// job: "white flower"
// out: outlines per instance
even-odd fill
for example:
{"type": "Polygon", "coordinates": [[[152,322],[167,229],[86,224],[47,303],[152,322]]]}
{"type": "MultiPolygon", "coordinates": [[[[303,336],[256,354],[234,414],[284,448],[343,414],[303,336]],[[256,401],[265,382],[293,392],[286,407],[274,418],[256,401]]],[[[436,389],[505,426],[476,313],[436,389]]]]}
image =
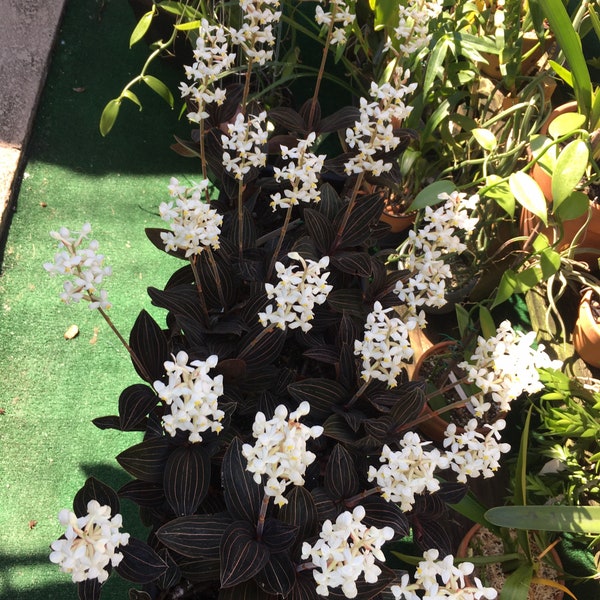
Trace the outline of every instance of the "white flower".
{"type": "Polygon", "coordinates": [[[160,236],[164,243],[166,251],[185,250],[185,256],[188,257],[202,253],[206,248],[219,249],[219,238],[223,217],[205,201],[205,194],[209,184],[209,180],[204,180],[189,187],[181,185],[177,179],[171,178],[169,187],[170,195],[175,200],[168,203],[161,203],[159,210],[162,219],[170,223],[172,232],[161,232],[160,236]]]}
{"type": "Polygon", "coordinates": [[[320,201],[320,192],[318,188],[318,181],[326,156],[322,155],[317,156],[309,151],[310,146],[314,143],[316,135],[313,131],[305,140],[299,140],[295,148],[288,148],[281,145],[282,158],[291,160],[288,164],[282,168],[274,167],[274,177],[277,182],[289,181],[289,188],[284,190],[283,197],[281,193],[271,194],[272,201],[271,205],[274,211],[278,208],[288,208],[302,202],[308,203],[320,201]]]}
{"type": "Polygon", "coordinates": [[[435,470],[448,468],[448,460],[437,448],[425,449],[431,443],[421,441],[417,433],[413,432],[407,432],[399,443],[401,450],[393,452],[388,445],[384,445],[380,458],[381,465],[378,469],[371,465],[368,472],[368,482],[375,481],[380,488],[382,497],[388,501],[400,503],[401,511],[411,511],[415,501],[415,495],[427,492],[431,493],[440,490],[439,480],[435,477],[435,470]]]}
{"type": "Polygon", "coordinates": [[[333,22],[332,36],[330,42],[331,45],[344,45],[347,40],[347,32],[356,19],[355,10],[356,0],[331,0],[328,4],[329,11],[325,12],[321,6],[317,5],[315,12],[315,23],[329,27],[333,22]]]}
{"type": "Polygon", "coordinates": [[[333,286],[327,284],[328,272],[322,273],[329,263],[329,257],[323,257],[318,263],[310,259],[304,260],[298,253],[292,252],[287,256],[298,261],[303,265],[300,270],[295,264],[287,268],[279,261],[274,265],[280,282],[275,286],[267,283],[265,287],[269,299],[276,299],[276,308],[269,304],[263,313],[258,314],[260,322],[265,328],[272,323],[282,329],[291,328],[301,328],[304,332],[309,331],[312,327],[311,321],[314,316],[313,308],[317,304],[323,304],[333,286]]]}
{"type": "Polygon", "coordinates": [[[247,122],[243,113],[237,113],[234,123],[227,123],[228,135],[221,135],[223,150],[223,165],[237,180],[242,180],[252,167],[263,167],[266,163],[266,155],[262,149],[266,145],[268,134],[264,124],[266,120],[266,112],[262,111],[259,115],[249,115],[247,122]]]}
{"type": "MultiPolygon", "coordinates": [[[[444,256],[450,253],[461,254],[467,248],[461,238],[469,234],[475,227],[477,219],[469,217],[469,212],[475,207],[478,200],[477,194],[468,198],[464,193],[454,192],[450,194],[442,193],[437,197],[445,202],[437,207],[425,207],[423,221],[417,232],[410,231],[398,263],[399,269],[407,269],[410,273],[407,279],[398,281],[394,291],[400,300],[407,308],[407,314],[417,318],[420,306],[443,307],[447,301],[445,297],[446,283],[453,276],[450,266],[444,262],[444,256]]],[[[420,323],[425,323],[425,319],[421,318],[420,323]]]]}
{"type": "Polygon", "coordinates": [[[63,572],[71,574],[74,584],[88,579],[98,579],[99,583],[103,583],[108,578],[109,572],[105,569],[110,563],[114,568],[122,561],[123,555],[115,550],[120,546],[128,545],[129,539],[129,533],[119,533],[122,523],[122,516],[118,513],[111,518],[111,510],[109,506],[102,506],[95,500],[89,500],[87,507],[88,514],[79,518],[72,512],[66,509],[59,512],[59,521],[66,529],[64,537],[55,541],[51,545],[52,551],[49,558],[51,562],[58,564],[63,572]]]}
{"type": "Polygon", "coordinates": [[[218,408],[218,399],[223,393],[222,375],[210,376],[209,371],[218,365],[218,355],[209,356],[206,361],[195,360],[188,365],[188,354],[182,350],[174,358],[173,362],[167,360],[164,364],[168,380],[167,385],[160,381],[154,381],[154,389],[162,400],[171,407],[171,414],[163,416],[162,422],[165,429],[171,436],[175,436],[178,430],[190,432],[188,438],[191,443],[201,442],[203,438],[200,434],[208,430],[219,434],[223,429],[221,422],[226,414],[218,408]]]}
{"type": "Polygon", "coordinates": [[[375,560],[384,561],[385,557],[381,549],[385,542],[393,538],[394,532],[391,527],[378,528],[368,527],[362,523],[366,513],[364,508],[359,505],[352,512],[346,511],[337,517],[335,524],[330,520],[326,520],[323,524],[319,539],[312,547],[307,541],[302,545],[302,559],[309,559],[315,567],[313,576],[317,584],[317,595],[329,596],[329,589],[340,587],[347,598],[353,598],[357,596],[356,580],[364,573],[365,581],[375,584],[382,570],[376,565],[375,560]]]}
{"type": "MultiPolygon", "coordinates": [[[[509,321],[505,320],[497,328],[496,335],[486,339],[480,336],[475,351],[468,361],[461,362],[458,366],[465,371],[468,380],[476,385],[484,395],[489,395],[497,405],[499,410],[504,412],[510,409],[511,402],[525,392],[531,394],[541,390],[543,386],[539,377],[538,368],[560,368],[562,361],[551,360],[545,351],[544,346],[540,344],[535,350],[532,346],[536,336],[535,331],[525,334],[515,331],[509,321]]],[[[474,408],[480,408],[478,399],[474,398],[474,408]]]]}
{"type": "Polygon", "coordinates": [[[368,316],[365,325],[364,337],[362,341],[355,340],[354,355],[361,355],[363,368],[361,373],[364,380],[368,381],[373,378],[386,382],[389,387],[395,387],[397,383],[396,379],[415,352],[410,348],[409,333],[409,326],[397,317],[388,318],[387,314],[394,309],[390,308],[383,310],[381,303],[375,302],[373,310],[368,316]]]}
{"type": "Polygon", "coordinates": [[[91,240],[86,248],[81,246],[91,232],[91,225],[87,222],[82,228],[81,232],[72,234],[65,226],[58,231],[49,232],[51,236],[58,241],[59,252],[55,255],[53,263],[44,263],[44,268],[52,275],[66,275],[68,279],[63,282],[63,293],[59,296],[66,303],[78,302],[83,299],[88,301],[90,309],[100,308],[107,309],[112,306],[107,298],[107,292],[100,287],[105,277],[110,275],[112,271],[110,267],[104,266],[104,256],[97,253],[99,245],[96,240],[91,240]]]}
{"type": "Polygon", "coordinates": [[[439,16],[442,10],[442,4],[441,0],[409,0],[407,4],[398,4],[398,24],[394,29],[395,38],[399,43],[399,49],[404,55],[409,56],[413,55],[429,44],[431,37],[429,30],[430,22],[439,16]]]}
{"type": "Polygon", "coordinates": [[[202,19],[200,24],[199,33],[194,51],[194,63],[190,66],[185,66],[185,72],[188,80],[192,81],[191,85],[182,82],[179,87],[182,97],[190,96],[197,103],[197,110],[187,114],[188,120],[198,123],[209,116],[206,110],[207,105],[214,103],[218,105],[223,104],[226,94],[224,89],[214,88],[215,83],[230,69],[234,66],[236,55],[228,52],[228,37],[224,28],[220,25],[210,25],[206,19],[202,19]]]}
{"type": "Polygon", "coordinates": [[[288,502],[283,494],[290,483],[302,486],[304,482],[304,474],[307,466],[315,460],[316,455],[306,449],[307,440],[318,437],[323,433],[323,427],[319,426],[307,427],[298,420],[309,413],[310,405],[306,401],[301,403],[297,410],[289,414],[284,404],[278,406],[272,419],[268,420],[262,411],[257,413],[253,427],[253,436],[257,440],[254,446],[247,444],[243,444],[242,453],[248,462],[247,470],[254,474],[255,483],[261,484],[263,475],[268,475],[264,491],[266,495],[274,497],[274,500],[280,507],[288,502]]]}
{"type": "Polygon", "coordinates": [[[454,566],[454,555],[448,555],[440,560],[438,550],[431,549],[424,552],[422,561],[420,561],[415,572],[414,583],[411,583],[408,574],[403,575],[399,584],[392,585],[390,589],[394,596],[395,600],[440,600],[444,599],[461,600],[479,600],[483,599],[492,600],[498,596],[496,590],[483,587],[479,579],[474,578],[474,586],[467,585],[464,577],[473,573],[474,565],[466,561],[454,566]]]}
{"type": "MultiPolygon", "coordinates": [[[[377,157],[377,153],[387,153],[395,149],[400,143],[401,139],[394,134],[394,123],[399,123],[411,114],[412,108],[404,104],[404,97],[416,90],[416,84],[405,85],[400,82],[396,88],[387,82],[379,86],[372,81],[370,92],[373,102],[368,102],[366,98],[361,98],[359,108],[360,116],[352,128],[346,129],[346,142],[349,148],[355,149],[355,154],[345,162],[345,170],[348,175],[355,173],[369,172],[376,176],[388,171],[392,168],[392,164],[377,157]]],[[[407,79],[411,75],[408,71],[398,76],[400,80],[407,79]]]]}

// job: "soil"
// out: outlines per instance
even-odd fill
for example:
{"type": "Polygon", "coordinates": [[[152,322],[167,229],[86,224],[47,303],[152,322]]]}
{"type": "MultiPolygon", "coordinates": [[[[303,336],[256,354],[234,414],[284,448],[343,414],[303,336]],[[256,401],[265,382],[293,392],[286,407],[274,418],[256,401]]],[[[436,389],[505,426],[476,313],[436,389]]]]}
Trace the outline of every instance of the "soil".
{"type": "MultiPolygon", "coordinates": [[[[489,556],[505,553],[502,542],[503,541],[486,528],[481,527],[473,537],[467,551],[468,556],[489,556]]],[[[479,578],[485,587],[491,587],[500,592],[508,575],[503,571],[501,563],[493,563],[485,566],[476,566],[473,575],[479,578]]],[[[561,600],[564,595],[562,590],[542,584],[532,584],[529,591],[528,600],[561,600]]],[[[540,562],[536,577],[562,583],[558,571],[545,559],[540,562]]],[[[538,555],[542,552],[532,539],[531,542],[533,555],[538,555]]]]}

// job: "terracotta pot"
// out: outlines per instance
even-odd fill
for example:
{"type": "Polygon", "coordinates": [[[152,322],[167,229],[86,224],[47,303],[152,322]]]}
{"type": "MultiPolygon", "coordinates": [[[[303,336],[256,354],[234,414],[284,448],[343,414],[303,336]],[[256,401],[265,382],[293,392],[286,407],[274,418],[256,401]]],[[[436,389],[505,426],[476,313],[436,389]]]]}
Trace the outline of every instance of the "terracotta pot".
{"type": "MultiPolygon", "coordinates": [[[[420,416],[428,414],[429,418],[418,425],[419,430],[430,440],[440,443],[443,441],[445,432],[449,422],[442,417],[434,414],[432,408],[426,403],[420,416]]],[[[429,348],[420,356],[415,365],[412,377],[413,382],[423,377],[422,372],[424,363],[432,357],[438,355],[444,354],[450,351],[456,345],[456,341],[444,341],[433,345],[429,348]]],[[[458,430],[464,430],[459,427],[458,430]]]]}
{"type": "MultiPolygon", "coordinates": [[[[521,56],[525,55],[532,51],[526,59],[521,62],[520,69],[520,74],[525,76],[531,73],[550,45],[552,41],[550,37],[543,42],[539,44],[537,34],[533,31],[523,33],[521,56]]],[[[492,79],[499,81],[503,78],[501,73],[498,54],[482,52],[482,57],[486,59],[487,63],[477,63],[478,68],[487,76],[492,79]]]]}
{"type": "MultiPolygon", "coordinates": [[[[592,211],[588,225],[578,244],[580,248],[593,248],[598,249],[599,253],[589,252],[576,253],[575,258],[584,262],[593,270],[598,268],[598,259],[600,255],[600,206],[595,203],[590,203],[592,211]]],[[[567,250],[580,229],[584,226],[587,218],[587,213],[579,217],[563,222],[563,238],[558,247],[559,251],[567,250]]],[[[530,172],[531,177],[537,182],[549,204],[552,202],[552,176],[542,168],[539,163],[535,163],[530,172]]],[[[553,110],[540,130],[541,135],[547,135],[551,122],[561,115],[572,112],[577,112],[577,103],[573,101],[562,105],[553,110]]],[[[526,209],[522,209],[520,219],[521,232],[528,237],[540,220],[526,209]]],[[[551,236],[551,228],[540,228],[540,233],[551,236]]]]}
{"type": "Polygon", "coordinates": [[[600,368],[600,325],[595,319],[590,305],[593,297],[593,290],[590,289],[585,292],[581,299],[577,318],[573,332],[572,341],[575,349],[580,357],[587,363],[592,366],[600,368]]]}
{"type": "MultiPolygon", "coordinates": [[[[480,555],[487,556],[503,553],[502,541],[486,528],[476,524],[466,533],[460,544],[456,554],[458,558],[467,558],[480,555]],[[483,552],[474,553],[472,549],[474,541],[480,538],[479,542],[483,547],[483,552]],[[486,545],[489,540],[491,547],[486,552],[486,545]]],[[[486,573],[474,574],[481,579],[484,586],[492,587],[500,592],[507,575],[502,570],[500,563],[493,563],[480,569],[486,573]]],[[[550,551],[551,559],[550,564],[543,562],[538,577],[552,580],[564,586],[564,582],[559,575],[562,571],[562,562],[556,550],[553,547],[550,551]],[[556,565],[555,569],[552,565],[556,565]]],[[[528,600],[537,600],[541,598],[547,600],[561,600],[564,596],[564,592],[560,589],[537,583],[530,585],[528,600]]],[[[470,577],[465,577],[467,585],[475,585],[470,577]]]]}
{"type": "Polygon", "coordinates": [[[399,233],[411,227],[414,223],[416,216],[416,212],[404,214],[394,214],[385,211],[383,211],[379,220],[390,225],[392,233],[399,233]]]}

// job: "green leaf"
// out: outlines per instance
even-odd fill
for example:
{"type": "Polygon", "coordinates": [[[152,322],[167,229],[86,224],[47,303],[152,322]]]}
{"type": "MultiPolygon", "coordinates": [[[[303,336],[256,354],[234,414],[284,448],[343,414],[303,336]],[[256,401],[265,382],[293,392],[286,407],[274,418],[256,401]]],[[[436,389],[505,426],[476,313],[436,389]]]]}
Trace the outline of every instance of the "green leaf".
{"type": "Polygon", "coordinates": [[[498,287],[492,306],[494,308],[510,298],[513,294],[517,292],[519,286],[515,270],[509,269],[504,272],[500,281],[498,287]]]}
{"type": "Polygon", "coordinates": [[[529,596],[529,592],[532,576],[533,578],[533,564],[527,563],[521,565],[507,577],[501,590],[499,600],[526,600],[529,596]]]}
{"type": "Polygon", "coordinates": [[[580,38],[573,25],[562,0],[529,0],[533,4],[538,5],[546,18],[571,70],[575,94],[581,112],[586,115],[590,113],[592,90],[590,76],[583,51],[580,38]]]}
{"type": "Polygon", "coordinates": [[[431,183],[420,191],[415,197],[407,212],[421,209],[427,206],[432,206],[442,202],[442,200],[437,197],[441,194],[450,194],[456,190],[456,186],[452,181],[446,180],[442,180],[431,183]]]}
{"type": "Polygon", "coordinates": [[[548,126],[548,134],[555,140],[575,132],[585,126],[586,118],[584,115],[577,112],[567,112],[557,116],[548,126]]]}
{"type": "Polygon", "coordinates": [[[455,305],[455,310],[460,337],[462,339],[464,336],[470,323],[470,319],[469,312],[462,306],[463,305],[459,303],[455,305]]]}
{"type": "Polygon", "coordinates": [[[540,255],[540,264],[544,280],[546,280],[560,270],[561,258],[560,254],[550,247],[549,248],[544,249],[540,255]]]}
{"type": "Polygon", "coordinates": [[[525,208],[539,218],[547,226],[547,203],[543,193],[539,186],[532,177],[525,173],[519,171],[510,175],[509,180],[509,186],[517,201],[525,208]]]}
{"type": "Polygon", "coordinates": [[[600,506],[563,506],[559,505],[525,506],[517,506],[511,505],[492,508],[486,512],[485,517],[497,526],[516,529],[547,531],[553,531],[565,533],[584,534],[600,534],[600,506]]]}
{"type": "Polygon", "coordinates": [[[485,338],[489,338],[496,335],[496,328],[494,320],[491,313],[489,309],[484,306],[480,306],[479,311],[479,316],[480,326],[482,333],[485,338]]]}
{"type": "Polygon", "coordinates": [[[142,39],[147,32],[149,28],[153,18],[156,13],[157,15],[156,7],[153,3],[152,10],[144,14],[140,19],[136,25],[130,37],[130,41],[129,46],[130,48],[136,43],[142,39]]]}
{"type": "Polygon", "coordinates": [[[497,141],[495,136],[490,130],[482,128],[476,128],[470,131],[478,143],[482,148],[488,152],[492,152],[497,146],[497,141]]]}
{"type": "Polygon", "coordinates": [[[142,76],[142,80],[166,102],[172,109],[174,105],[174,99],[172,94],[168,87],[161,81],[157,78],[153,76],[149,75],[142,76]]]}
{"type": "Polygon", "coordinates": [[[99,127],[101,135],[106,136],[113,127],[118,115],[121,103],[120,97],[109,101],[103,110],[100,120],[99,127]]]}
{"type": "Polygon", "coordinates": [[[589,158],[589,149],[586,143],[582,140],[572,140],[559,154],[552,177],[552,188],[553,210],[557,210],[565,199],[567,199],[579,184],[587,169],[589,158]]]}
{"type": "Polygon", "coordinates": [[[140,112],[142,109],[142,105],[139,99],[136,94],[135,94],[131,91],[127,89],[124,89],[121,94],[122,98],[126,98],[138,106],[140,112]]]}
{"type": "Polygon", "coordinates": [[[511,192],[508,183],[505,179],[495,175],[489,175],[486,180],[486,184],[485,185],[487,189],[483,192],[483,196],[491,198],[512,218],[514,217],[516,206],[515,197],[511,192]]]}
{"type": "Polygon", "coordinates": [[[201,22],[200,20],[195,20],[193,21],[177,24],[174,26],[176,30],[181,31],[183,31],[198,30],[200,26],[201,22]]]}
{"type": "Polygon", "coordinates": [[[580,217],[588,211],[590,203],[589,198],[586,194],[580,191],[573,191],[565,201],[560,204],[559,208],[555,211],[555,215],[562,221],[566,221],[580,217]]]}

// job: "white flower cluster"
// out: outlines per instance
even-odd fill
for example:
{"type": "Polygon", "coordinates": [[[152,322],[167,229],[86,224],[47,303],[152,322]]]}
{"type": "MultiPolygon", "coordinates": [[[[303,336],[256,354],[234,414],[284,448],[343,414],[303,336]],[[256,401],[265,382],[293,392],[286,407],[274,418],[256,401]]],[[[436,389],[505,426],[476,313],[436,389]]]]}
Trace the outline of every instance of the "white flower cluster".
{"type": "Polygon", "coordinates": [[[317,136],[313,131],[305,140],[300,140],[294,149],[281,145],[282,158],[291,160],[288,164],[282,168],[274,167],[274,177],[277,182],[288,181],[292,189],[285,189],[283,195],[279,192],[271,195],[271,205],[274,211],[278,208],[287,208],[297,205],[300,201],[305,203],[316,202],[320,201],[320,192],[318,188],[319,176],[323,167],[325,155],[316,155],[309,151],[317,136]]]}
{"type": "Polygon", "coordinates": [[[417,312],[420,306],[442,307],[446,302],[445,295],[445,281],[452,277],[451,267],[443,260],[444,255],[451,253],[461,254],[466,248],[458,232],[462,231],[462,235],[472,232],[478,219],[469,217],[469,211],[474,209],[479,199],[477,195],[466,198],[466,194],[457,192],[451,194],[439,194],[438,199],[446,201],[436,208],[426,207],[424,217],[424,224],[417,231],[411,230],[408,237],[407,246],[399,260],[398,268],[410,271],[410,278],[406,281],[399,281],[394,290],[401,302],[407,306],[408,314],[418,319],[424,327],[425,322],[424,315],[417,312]]]}
{"type": "MultiPolygon", "coordinates": [[[[347,33],[348,27],[356,20],[355,9],[355,0],[329,0],[329,11],[325,12],[319,3],[315,11],[315,20],[317,24],[329,27],[333,24],[333,27],[330,41],[331,45],[344,45],[347,40],[347,33]]],[[[322,0],[317,1],[322,2],[322,0]]]]}
{"type": "Polygon", "coordinates": [[[44,268],[52,275],[65,275],[70,278],[63,282],[63,292],[60,296],[61,300],[68,304],[79,301],[83,299],[89,301],[89,309],[109,309],[111,305],[107,298],[107,292],[100,288],[104,278],[112,273],[111,268],[104,265],[104,256],[97,253],[100,244],[95,240],[91,240],[86,248],[81,245],[91,232],[90,223],[84,224],[80,233],[71,233],[68,228],[63,227],[58,231],[51,231],[50,236],[58,241],[59,252],[55,254],[53,263],[44,263],[44,268]]]}
{"type": "Polygon", "coordinates": [[[307,441],[311,438],[318,438],[323,432],[323,427],[317,426],[309,427],[300,423],[299,419],[310,412],[310,404],[304,400],[297,409],[289,414],[287,408],[283,405],[278,406],[272,419],[267,420],[263,412],[257,412],[253,426],[253,435],[257,440],[254,446],[247,444],[243,444],[242,453],[248,462],[247,470],[254,474],[255,483],[261,484],[263,475],[267,474],[267,481],[264,487],[264,492],[267,496],[274,497],[274,502],[281,506],[289,502],[283,495],[289,483],[299,486],[304,485],[304,474],[307,466],[315,460],[316,455],[306,449],[307,441]]]}
{"type": "Polygon", "coordinates": [[[200,253],[209,247],[215,250],[219,248],[219,238],[223,217],[206,202],[204,196],[210,181],[204,180],[189,187],[181,184],[176,178],[171,178],[169,188],[171,197],[175,199],[175,203],[161,203],[159,210],[162,219],[171,223],[172,232],[161,232],[160,236],[164,243],[166,251],[185,250],[185,256],[189,257],[200,253]]]}
{"type": "Polygon", "coordinates": [[[445,599],[458,600],[479,600],[483,599],[492,600],[497,597],[497,591],[492,588],[485,588],[477,577],[473,578],[473,586],[466,583],[465,578],[473,573],[474,565],[466,561],[454,566],[454,555],[448,555],[443,559],[439,559],[439,550],[431,549],[424,552],[423,556],[424,560],[420,561],[416,570],[414,583],[410,582],[409,574],[404,574],[399,585],[393,585],[390,589],[394,596],[395,600],[441,600],[445,599]]]}
{"type": "Polygon", "coordinates": [[[171,414],[162,416],[163,425],[165,429],[171,436],[175,436],[178,430],[189,432],[189,442],[197,443],[202,441],[201,433],[210,430],[219,434],[223,429],[221,422],[226,414],[218,408],[218,399],[223,393],[222,375],[210,376],[208,372],[218,364],[218,355],[209,356],[206,361],[195,360],[188,365],[188,354],[184,351],[179,351],[172,361],[165,361],[164,366],[169,379],[167,385],[160,381],[155,381],[153,385],[156,392],[163,401],[171,407],[171,414]]]}
{"type": "Polygon", "coordinates": [[[329,588],[336,588],[341,586],[343,594],[349,599],[357,596],[356,580],[364,573],[366,583],[376,583],[382,570],[375,564],[375,560],[386,561],[381,547],[395,535],[391,527],[378,528],[365,526],[362,521],[366,514],[363,506],[357,506],[352,512],[346,511],[337,516],[335,524],[330,520],[326,520],[323,524],[319,539],[312,547],[308,542],[304,542],[302,548],[302,558],[311,560],[312,564],[316,567],[313,571],[313,576],[317,584],[316,593],[323,596],[329,596],[329,588]]]}
{"type": "Polygon", "coordinates": [[[401,3],[398,5],[399,17],[398,25],[394,30],[394,34],[399,43],[399,49],[404,55],[409,56],[413,55],[428,45],[432,35],[429,32],[430,22],[438,17],[442,10],[442,4],[441,0],[411,0],[405,5],[401,3]]]}
{"type": "MultiPolygon", "coordinates": [[[[394,132],[394,128],[411,113],[412,107],[406,106],[403,99],[416,89],[416,84],[405,85],[401,83],[396,87],[384,82],[381,86],[372,81],[370,92],[373,101],[369,102],[363,96],[360,100],[360,117],[353,127],[346,130],[346,142],[349,148],[356,149],[356,153],[350,159],[345,162],[345,170],[348,175],[355,173],[369,172],[376,176],[388,171],[392,168],[392,164],[376,158],[376,154],[390,152],[398,146],[401,140],[394,132]]],[[[407,71],[399,79],[408,78],[411,74],[407,71]]]]}
{"type": "Polygon", "coordinates": [[[445,432],[443,444],[445,448],[450,448],[446,454],[450,468],[457,473],[457,482],[466,483],[468,477],[476,478],[481,475],[485,478],[493,477],[500,466],[501,455],[510,451],[510,444],[500,442],[501,436],[500,431],[505,428],[506,424],[505,420],[499,419],[492,424],[484,424],[480,427],[479,421],[473,418],[467,424],[460,433],[454,423],[449,424],[445,432]],[[483,432],[486,428],[487,432],[483,432]]]}
{"type": "Polygon", "coordinates": [[[373,378],[383,381],[391,388],[397,385],[396,379],[408,361],[412,358],[414,351],[410,346],[409,329],[414,326],[414,321],[407,321],[407,323],[396,317],[388,317],[387,313],[393,310],[393,308],[383,309],[381,303],[375,301],[373,311],[367,316],[363,341],[355,340],[354,347],[354,354],[361,356],[363,367],[361,373],[363,380],[368,381],[373,378]]]}
{"type": "Polygon", "coordinates": [[[88,579],[97,579],[100,584],[108,579],[109,573],[106,568],[110,563],[114,568],[122,561],[123,555],[115,550],[120,546],[128,545],[130,534],[118,532],[122,525],[122,514],[116,514],[111,519],[111,510],[109,506],[101,505],[95,500],[90,500],[87,505],[87,515],[78,518],[74,513],[66,509],[60,511],[58,517],[61,524],[66,530],[64,537],[55,541],[51,545],[50,561],[60,566],[61,571],[71,574],[73,583],[81,582],[88,579]]]}
{"type": "Polygon", "coordinates": [[[239,4],[242,11],[243,22],[240,29],[231,29],[231,41],[242,48],[245,54],[252,62],[262,66],[272,59],[275,42],[275,34],[272,28],[277,25],[282,13],[276,10],[279,6],[279,0],[240,0],[239,4]]]}
{"type": "Polygon", "coordinates": [[[265,124],[267,113],[263,111],[258,115],[249,115],[247,121],[242,113],[237,113],[234,123],[227,123],[228,135],[221,135],[223,150],[223,164],[227,171],[233,174],[236,179],[242,180],[245,174],[249,172],[252,167],[263,167],[266,163],[266,155],[263,148],[267,142],[268,135],[265,124]]]}
{"type": "Polygon", "coordinates": [[[538,369],[543,368],[559,369],[562,364],[560,360],[551,360],[541,344],[535,349],[531,346],[535,342],[536,332],[525,333],[515,332],[509,320],[505,320],[498,326],[496,335],[487,339],[479,337],[476,349],[470,360],[461,362],[458,366],[464,370],[469,381],[475,384],[481,391],[469,398],[477,416],[489,410],[490,406],[485,397],[492,399],[500,411],[510,410],[510,403],[524,392],[530,394],[540,391],[543,387],[539,377],[538,369]]]}
{"type": "Polygon", "coordinates": [[[179,88],[183,97],[189,96],[196,102],[197,110],[186,115],[191,122],[199,123],[209,116],[206,110],[206,106],[214,102],[218,105],[222,104],[226,96],[226,89],[213,87],[215,83],[227,71],[233,67],[236,59],[235,53],[229,53],[227,31],[220,25],[210,25],[206,19],[202,19],[200,24],[199,33],[194,51],[194,62],[192,66],[184,66],[187,79],[192,81],[191,86],[182,81],[179,88]]]}
{"type": "Polygon", "coordinates": [[[301,262],[301,269],[294,264],[287,268],[279,261],[275,265],[279,282],[275,287],[269,283],[264,284],[268,298],[276,300],[276,309],[272,304],[268,304],[264,312],[258,314],[259,320],[263,327],[273,324],[282,329],[291,328],[300,328],[305,332],[309,331],[312,327],[311,321],[314,316],[313,309],[316,304],[323,304],[333,287],[326,282],[330,272],[321,273],[329,265],[329,256],[324,256],[320,261],[316,262],[310,259],[304,260],[297,252],[290,252],[287,256],[301,262]]]}
{"type": "Polygon", "coordinates": [[[399,442],[400,450],[395,452],[391,450],[389,446],[384,445],[380,458],[381,465],[378,470],[373,466],[369,466],[368,477],[369,482],[376,480],[377,484],[380,488],[382,497],[388,501],[399,503],[402,511],[410,511],[414,504],[416,494],[437,492],[440,488],[439,482],[434,474],[437,469],[445,469],[449,466],[447,457],[436,448],[425,449],[431,442],[422,442],[418,434],[414,432],[407,432],[399,442]]]}

